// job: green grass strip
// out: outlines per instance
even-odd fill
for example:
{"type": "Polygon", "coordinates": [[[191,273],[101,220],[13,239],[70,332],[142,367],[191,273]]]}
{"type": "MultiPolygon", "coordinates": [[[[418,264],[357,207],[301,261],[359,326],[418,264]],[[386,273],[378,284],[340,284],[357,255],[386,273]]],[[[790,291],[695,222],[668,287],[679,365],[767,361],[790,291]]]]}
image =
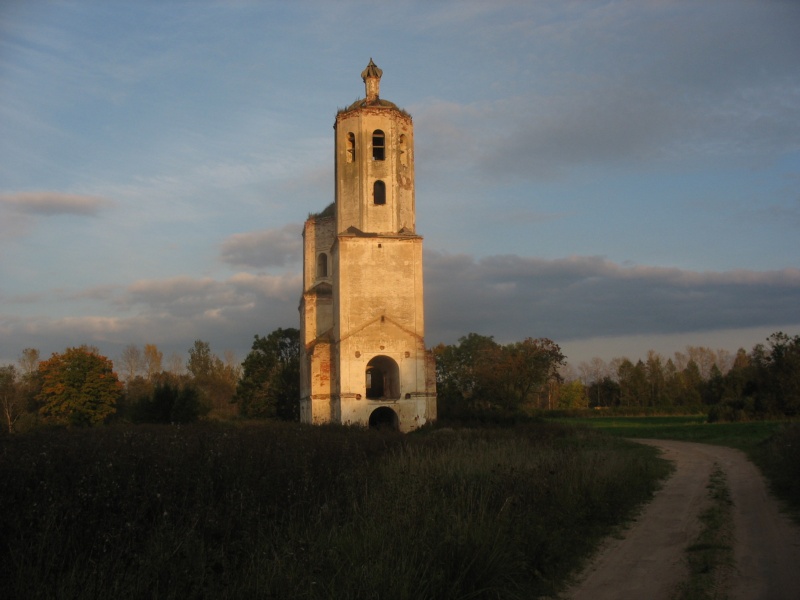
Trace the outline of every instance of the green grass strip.
{"type": "Polygon", "coordinates": [[[728,597],[725,587],[725,574],[734,566],[733,553],[733,537],[732,502],[726,476],[716,462],[708,483],[708,492],[711,504],[700,516],[703,528],[694,543],[687,548],[687,559],[689,567],[689,579],[681,585],[677,595],[677,600],[722,600],[728,597]]]}

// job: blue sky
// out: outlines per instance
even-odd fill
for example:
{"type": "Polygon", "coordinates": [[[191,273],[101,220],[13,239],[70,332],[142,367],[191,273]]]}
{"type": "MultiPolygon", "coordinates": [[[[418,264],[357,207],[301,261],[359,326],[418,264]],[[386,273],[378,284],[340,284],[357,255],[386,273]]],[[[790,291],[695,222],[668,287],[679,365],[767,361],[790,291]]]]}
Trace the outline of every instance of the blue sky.
{"type": "Polygon", "coordinates": [[[649,348],[668,356],[688,345],[747,350],[776,330],[800,334],[800,3],[775,1],[631,2],[377,2],[114,2],[11,0],[0,5],[0,362],[14,362],[25,347],[39,348],[43,356],[84,342],[115,359],[127,344],[155,343],[166,353],[184,354],[197,338],[244,358],[254,335],[296,325],[300,289],[301,227],[305,217],[333,200],[333,123],[337,109],[365,95],[360,73],[371,57],[384,71],[380,94],[412,113],[415,126],[417,229],[425,238],[426,343],[451,343],[473,330],[505,342],[547,336],[559,343],[573,365],[591,358],[643,357],[649,348]]]}

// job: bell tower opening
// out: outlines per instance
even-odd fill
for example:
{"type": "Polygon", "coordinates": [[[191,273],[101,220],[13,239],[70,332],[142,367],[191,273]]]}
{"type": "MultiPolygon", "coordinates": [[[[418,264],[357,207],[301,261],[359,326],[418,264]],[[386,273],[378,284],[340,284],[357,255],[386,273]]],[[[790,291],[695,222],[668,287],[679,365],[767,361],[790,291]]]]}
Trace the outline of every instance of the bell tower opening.
{"type": "Polygon", "coordinates": [[[385,160],[385,133],[379,129],[373,132],[372,137],[373,160],[377,161],[381,161],[385,160]]]}

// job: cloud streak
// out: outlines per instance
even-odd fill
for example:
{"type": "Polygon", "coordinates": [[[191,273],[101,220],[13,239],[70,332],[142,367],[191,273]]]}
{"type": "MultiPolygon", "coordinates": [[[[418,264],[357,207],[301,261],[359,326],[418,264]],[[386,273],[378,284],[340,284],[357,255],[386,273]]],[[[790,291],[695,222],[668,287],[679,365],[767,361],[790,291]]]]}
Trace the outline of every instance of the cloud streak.
{"type": "Polygon", "coordinates": [[[30,215],[50,216],[65,215],[86,216],[95,217],[104,209],[113,206],[113,202],[105,198],[89,195],[71,194],[52,191],[35,191],[0,194],[0,203],[15,212],[30,215]]]}

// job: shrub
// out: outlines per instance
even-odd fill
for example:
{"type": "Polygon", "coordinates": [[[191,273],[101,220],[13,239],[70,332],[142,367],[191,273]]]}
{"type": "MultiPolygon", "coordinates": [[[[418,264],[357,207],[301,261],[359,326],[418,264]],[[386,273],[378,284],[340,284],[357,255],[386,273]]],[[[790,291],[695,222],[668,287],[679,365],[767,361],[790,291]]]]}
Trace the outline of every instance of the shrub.
{"type": "Polygon", "coordinates": [[[202,405],[197,389],[189,384],[175,385],[166,382],[155,385],[151,394],[140,398],[132,407],[132,421],[139,423],[189,423],[208,413],[208,408],[202,405]]]}
{"type": "Polygon", "coordinates": [[[736,399],[728,399],[717,405],[711,407],[709,411],[708,420],[709,423],[722,422],[741,422],[753,420],[756,416],[756,412],[753,400],[749,398],[740,398],[736,399]]]}

